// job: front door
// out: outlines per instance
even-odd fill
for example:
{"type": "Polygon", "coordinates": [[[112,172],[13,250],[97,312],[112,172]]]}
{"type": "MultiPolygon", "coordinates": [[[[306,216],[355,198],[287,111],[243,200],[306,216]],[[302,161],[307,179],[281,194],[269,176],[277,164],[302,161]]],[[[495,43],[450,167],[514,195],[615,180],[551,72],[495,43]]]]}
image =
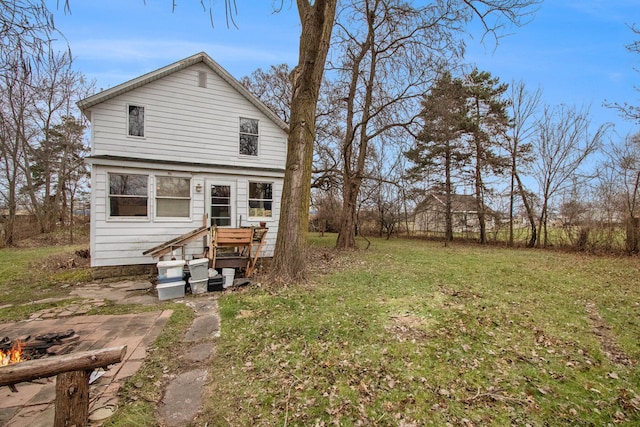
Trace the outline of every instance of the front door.
{"type": "Polygon", "coordinates": [[[209,207],[208,212],[209,226],[233,227],[235,226],[234,209],[234,199],[235,187],[232,183],[216,182],[208,182],[207,188],[208,192],[209,207]]]}

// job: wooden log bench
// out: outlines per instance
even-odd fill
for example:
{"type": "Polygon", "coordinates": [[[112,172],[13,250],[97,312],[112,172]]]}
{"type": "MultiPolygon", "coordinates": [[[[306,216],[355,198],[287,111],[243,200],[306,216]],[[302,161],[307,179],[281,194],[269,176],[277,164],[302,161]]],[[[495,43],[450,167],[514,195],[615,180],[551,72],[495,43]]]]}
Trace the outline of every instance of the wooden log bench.
{"type": "Polygon", "coordinates": [[[80,352],[34,360],[29,360],[0,367],[0,386],[8,386],[15,390],[15,384],[56,375],[55,412],[54,427],[80,426],[86,426],[88,422],[89,398],[89,378],[93,369],[106,367],[112,364],[121,362],[126,354],[127,346],[120,346],[98,350],[80,352]]]}

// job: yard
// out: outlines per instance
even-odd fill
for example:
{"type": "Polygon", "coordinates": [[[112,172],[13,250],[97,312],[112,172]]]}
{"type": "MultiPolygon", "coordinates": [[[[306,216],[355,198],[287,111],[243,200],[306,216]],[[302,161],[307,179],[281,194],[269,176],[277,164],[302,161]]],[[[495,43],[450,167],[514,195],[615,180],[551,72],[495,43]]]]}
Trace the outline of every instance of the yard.
{"type": "MultiPolygon", "coordinates": [[[[318,273],[309,285],[281,288],[255,287],[244,292],[226,294],[220,301],[223,328],[210,378],[217,379],[210,387],[205,416],[210,425],[447,425],[638,425],[640,421],[640,374],[637,363],[640,359],[640,260],[636,258],[613,258],[528,250],[515,251],[488,247],[453,245],[445,249],[440,243],[400,240],[375,240],[370,250],[338,255],[327,249],[315,257],[318,273]]],[[[315,247],[333,245],[333,237],[314,238],[315,247]]]]}
{"type": "MultiPolygon", "coordinates": [[[[336,236],[311,237],[313,274],[308,284],[273,287],[264,281],[239,291],[225,292],[219,300],[222,325],[203,411],[193,425],[223,426],[366,425],[394,426],[441,425],[483,426],[488,425],[638,425],[640,421],[640,258],[604,257],[536,250],[516,250],[453,244],[446,248],[440,243],[417,240],[375,240],[367,251],[337,253],[331,250],[336,236]]],[[[130,381],[119,412],[110,425],[156,425],[151,408],[161,397],[162,380],[175,368],[168,356],[155,354],[130,381]]],[[[0,310],[0,319],[28,316],[30,305],[17,309],[19,303],[28,301],[26,291],[49,297],[65,294],[64,280],[82,280],[83,269],[50,275],[38,272],[32,261],[24,263],[39,279],[29,282],[29,273],[14,273],[10,282],[0,281],[3,303],[8,300],[16,305],[0,310]],[[28,291],[15,289],[19,297],[10,296],[18,283],[35,283],[28,291]]],[[[174,351],[177,329],[162,336],[161,353],[174,351]]],[[[13,251],[1,250],[0,268],[13,251]]]]}

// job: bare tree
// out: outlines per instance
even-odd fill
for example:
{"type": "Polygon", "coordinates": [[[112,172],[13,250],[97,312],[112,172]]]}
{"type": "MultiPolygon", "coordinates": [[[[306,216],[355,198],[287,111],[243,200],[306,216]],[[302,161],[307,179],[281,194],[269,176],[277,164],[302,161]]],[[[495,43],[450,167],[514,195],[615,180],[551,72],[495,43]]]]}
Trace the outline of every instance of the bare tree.
{"type": "MultiPolygon", "coordinates": [[[[627,119],[635,122],[640,124],[640,106],[635,106],[628,103],[609,103],[605,102],[605,105],[616,109],[620,112],[621,116],[627,119]]],[[[630,52],[640,54],[640,39],[639,39],[626,46],[626,47],[630,52]]],[[[632,31],[636,36],[640,36],[640,27],[634,25],[630,27],[632,31]]],[[[639,87],[634,88],[638,91],[640,91],[639,87]]]]}
{"type": "Polygon", "coordinates": [[[511,166],[509,217],[509,243],[512,247],[514,243],[514,204],[516,194],[520,195],[529,223],[531,232],[527,247],[534,247],[537,239],[536,222],[532,203],[524,186],[521,177],[521,169],[528,167],[533,160],[532,153],[532,140],[537,129],[535,115],[539,106],[542,93],[540,88],[532,92],[528,91],[523,81],[511,83],[508,95],[510,112],[512,121],[506,147],[505,147],[510,156],[511,166]]]}
{"type": "Polygon", "coordinates": [[[290,107],[292,92],[292,87],[290,77],[291,71],[287,64],[278,64],[280,65],[271,66],[267,72],[259,68],[250,75],[242,78],[239,82],[261,101],[284,122],[288,123],[290,119],[290,107]]]}
{"type": "Polygon", "coordinates": [[[538,234],[543,238],[542,245],[546,247],[548,243],[548,232],[547,228],[551,203],[553,197],[569,188],[577,180],[586,179],[587,175],[580,170],[588,158],[600,148],[604,137],[609,127],[608,125],[601,125],[591,136],[589,114],[588,110],[561,105],[555,108],[545,107],[542,117],[539,122],[537,135],[534,145],[534,152],[537,161],[533,165],[534,176],[538,184],[541,198],[541,209],[538,221],[538,234]]]}
{"type": "Polygon", "coordinates": [[[0,75],[10,71],[18,62],[24,70],[30,70],[38,65],[41,59],[47,56],[49,52],[51,39],[56,31],[54,25],[53,16],[48,9],[44,0],[0,0],[0,58],[4,58],[0,62],[0,75]],[[5,61],[5,58],[14,58],[10,61],[5,61]]]}
{"type": "Polygon", "coordinates": [[[406,128],[414,125],[417,100],[433,77],[433,70],[441,68],[434,64],[447,54],[456,54],[456,47],[451,31],[445,31],[440,28],[459,26],[462,20],[459,10],[441,8],[434,4],[420,7],[398,0],[349,1],[339,15],[335,47],[340,56],[331,64],[343,86],[344,114],[345,129],[340,144],[342,175],[342,191],[343,205],[340,230],[336,244],[338,248],[355,248],[355,240],[359,191],[366,176],[368,153],[370,145],[382,140],[386,134],[398,128],[406,128]]]}
{"type": "Polygon", "coordinates": [[[518,25],[522,18],[537,1],[517,0],[500,0],[478,1],[468,0],[421,3],[396,0],[349,1],[339,15],[336,41],[339,54],[331,65],[344,83],[345,123],[344,137],[341,145],[343,176],[343,208],[337,248],[355,247],[355,228],[358,194],[365,175],[368,148],[392,128],[413,128],[419,108],[417,100],[426,90],[446,60],[462,52],[463,45],[457,37],[474,17],[482,21],[486,31],[498,35],[504,19],[518,25]]]}
{"type": "Polygon", "coordinates": [[[615,173],[615,189],[617,189],[618,197],[622,202],[622,212],[626,220],[626,248],[629,253],[638,253],[640,250],[640,197],[640,132],[625,138],[622,143],[615,145],[611,145],[609,152],[609,164],[611,168],[615,173]]]}
{"type": "Polygon", "coordinates": [[[26,183],[25,165],[29,160],[28,156],[30,144],[36,136],[37,132],[31,121],[31,117],[35,103],[34,93],[29,83],[30,82],[31,68],[18,57],[7,57],[8,62],[13,60],[13,66],[8,68],[1,76],[0,87],[0,154],[2,154],[2,183],[0,190],[3,205],[7,208],[7,220],[5,224],[4,244],[9,245],[14,244],[14,226],[18,208],[21,204],[19,199],[21,190],[26,183]]]}
{"type": "Polygon", "coordinates": [[[302,279],[305,274],[305,238],[308,225],[314,141],[316,136],[315,126],[317,102],[335,18],[337,0],[297,0],[301,29],[298,64],[292,72],[292,92],[290,130],[287,146],[287,157],[278,233],[274,253],[273,272],[274,276],[284,281],[302,279]]]}
{"type": "Polygon", "coordinates": [[[24,114],[29,108],[29,102],[26,98],[33,94],[28,85],[34,69],[37,69],[41,61],[49,52],[51,39],[55,31],[52,15],[47,8],[44,0],[0,0],[0,74],[0,84],[2,89],[0,99],[0,151],[2,155],[2,186],[0,192],[8,212],[4,239],[6,244],[12,244],[14,237],[14,224],[18,201],[18,191],[24,176],[21,167],[25,163],[26,143],[32,131],[27,124],[28,119],[24,114]]]}
{"type": "Polygon", "coordinates": [[[37,127],[39,138],[28,145],[29,161],[25,163],[24,168],[27,184],[25,191],[30,199],[32,211],[36,216],[42,232],[51,232],[61,219],[62,212],[66,212],[66,189],[67,170],[72,154],[69,149],[85,150],[81,142],[83,129],[73,131],[73,136],[68,132],[76,123],[75,119],[69,120],[76,112],[75,101],[89,94],[93,86],[85,81],[84,76],[72,69],[73,62],[68,52],[52,53],[42,60],[31,81],[35,91],[32,119],[33,125],[37,127]],[[69,141],[66,137],[71,137],[74,141],[69,141]]]}

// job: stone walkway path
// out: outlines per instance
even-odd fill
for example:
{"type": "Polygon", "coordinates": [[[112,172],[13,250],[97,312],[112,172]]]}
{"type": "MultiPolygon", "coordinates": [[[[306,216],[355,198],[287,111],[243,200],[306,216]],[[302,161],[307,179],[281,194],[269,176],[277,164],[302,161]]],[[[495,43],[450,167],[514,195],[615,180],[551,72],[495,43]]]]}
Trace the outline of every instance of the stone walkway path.
{"type": "MultiPolygon", "coordinates": [[[[122,363],[112,366],[90,389],[90,415],[97,415],[90,425],[99,427],[117,406],[118,393],[125,380],[136,372],[144,362],[147,346],[153,343],[171,315],[171,310],[139,314],[94,316],[85,315],[91,308],[105,304],[105,299],[120,303],[157,304],[158,300],[149,281],[127,281],[107,284],[88,284],[72,290],[71,295],[83,300],[60,308],[41,310],[22,322],[0,324],[0,336],[22,336],[37,333],[74,329],[82,338],[75,351],[123,345],[127,344],[127,354],[122,363]]],[[[172,375],[157,411],[163,426],[176,427],[188,425],[196,418],[201,407],[204,387],[208,379],[206,365],[214,356],[215,339],[220,334],[217,293],[208,293],[174,301],[185,303],[196,312],[196,318],[182,339],[190,345],[176,373],[172,375]]],[[[0,425],[9,427],[42,427],[52,425],[54,415],[55,377],[16,385],[19,393],[12,393],[7,386],[0,389],[0,425]]]]}
{"type": "Polygon", "coordinates": [[[185,355],[180,371],[171,381],[165,391],[165,395],[159,408],[159,416],[167,427],[177,427],[187,425],[196,418],[202,405],[203,390],[208,378],[206,368],[214,355],[215,347],[214,338],[218,337],[220,333],[217,299],[214,294],[204,294],[187,303],[194,309],[197,317],[182,340],[190,344],[189,349],[185,355]]]}

